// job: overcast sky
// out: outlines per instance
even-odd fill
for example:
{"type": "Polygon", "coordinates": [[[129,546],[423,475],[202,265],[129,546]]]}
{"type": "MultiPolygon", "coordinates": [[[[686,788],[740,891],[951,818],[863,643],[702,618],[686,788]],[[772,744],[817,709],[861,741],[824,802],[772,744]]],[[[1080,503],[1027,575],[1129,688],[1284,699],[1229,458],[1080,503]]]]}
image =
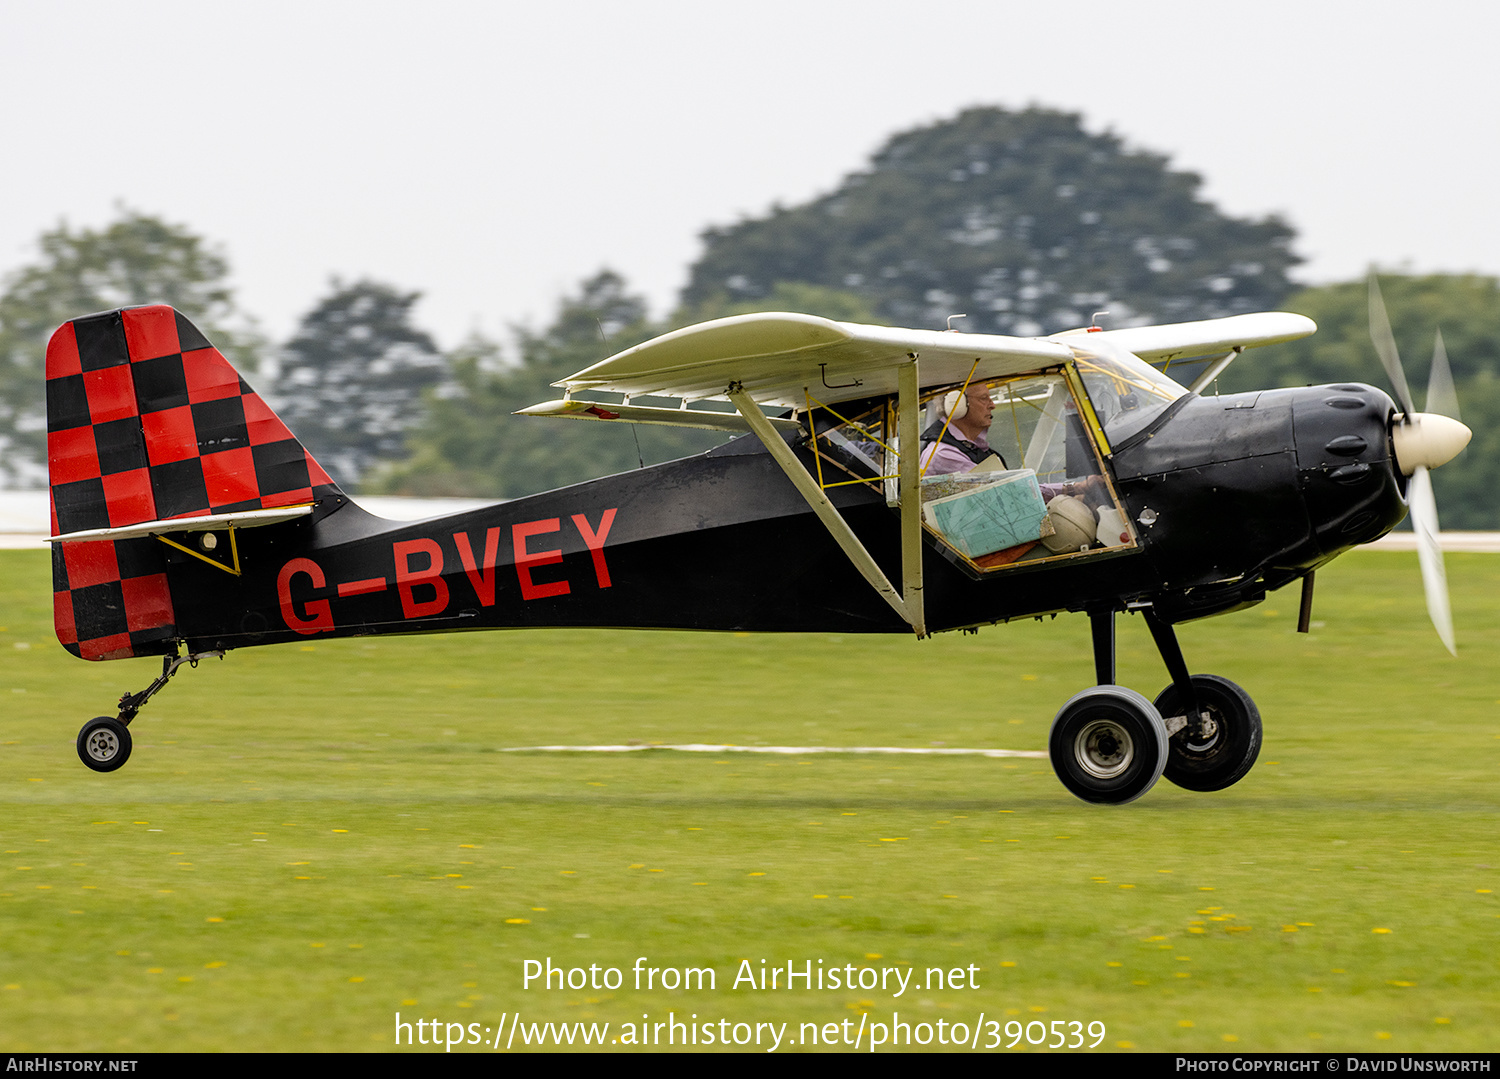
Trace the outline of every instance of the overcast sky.
{"type": "Polygon", "coordinates": [[[704,228],[826,192],[895,132],[981,104],[1062,107],[1205,176],[1207,195],[1232,215],[1282,214],[1298,229],[1308,282],[1357,276],[1366,265],[1500,274],[1494,45],[1500,38],[1500,5],[1475,2],[1097,3],[775,0],[700,2],[359,3],[67,2],[0,1],[0,275],[34,260],[36,236],[59,223],[104,225],[119,203],[184,224],[228,252],[240,303],[278,338],[326,291],[330,276],[371,276],[425,294],[417,316],[448,347],[473,328],[498,336],[516,321],[545,322],[561,295],[602,265],[616,268],[662,312],[675,300],[704,228]]]}

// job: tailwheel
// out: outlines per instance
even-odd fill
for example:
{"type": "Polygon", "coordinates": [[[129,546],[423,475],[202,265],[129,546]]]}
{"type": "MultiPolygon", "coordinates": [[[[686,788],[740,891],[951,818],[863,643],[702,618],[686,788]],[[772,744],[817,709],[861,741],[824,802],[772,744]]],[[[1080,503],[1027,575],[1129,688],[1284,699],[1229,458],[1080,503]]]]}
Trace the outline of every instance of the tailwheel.
{"type": "Polygon", "coordinates": [[[164,657],[161,675],[142,691],[124,694],[119,701],[118,717],[98,717],[85,724],[77,739],[77,751],[82,762],[94,771],[105,772],[116,770],[128,760],[133,745],[127,726],[151,698],[164,688],[182,665],[187,664],[195,668],[201,659],[224,656],[222,649],[208,652],[164,657]]]}
{"type": "Polygon", "coordinates": [[[1166,727],[1157,708],[1141,694],[1121,686],[1099,685],[1073,696],[1055,717],[1049,737],[1050,760],[1061,782],[1073,794],[1086,801],[1103,804],[1124,804],[1141,796],[1155,784],[1168,760],[1168,739],[1166,727]]]}
{"type": "Polygon", "coordinates": [[[1233,681],[1214,675],[1192,675],[1191,683],[1198,700],[1197,715],[1188,714],[1176,685],[1166,687],[1154,702],[1159,713],[1168,719],[1173,728],[1164,776],[1184,789],[1207,792],[1225,789],[1244,777],[1256,762],[1263,738],[1260,712],[1248,694],[1233,681]]]}
{"type": "Polygon", "coordinates": [[[77,752],[82,762],[94,771],[109,772],[118,769],[128,760],[132,747],[132,739],[127,726],[116,718],[104,716],[93,719],[84,725],[77,738],[77,752]]]}

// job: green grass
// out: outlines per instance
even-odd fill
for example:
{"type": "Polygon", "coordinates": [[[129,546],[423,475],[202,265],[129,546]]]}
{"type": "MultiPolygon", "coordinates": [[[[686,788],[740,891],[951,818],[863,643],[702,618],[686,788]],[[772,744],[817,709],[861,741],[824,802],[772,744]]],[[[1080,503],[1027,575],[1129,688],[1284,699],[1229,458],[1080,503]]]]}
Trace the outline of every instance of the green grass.
{"type": "MultiPolygon", "coordinates": [[[[1500,822],[1494,778],[1500,759],[1500,557],[1449,556],[1461,658],[1447,658],[1425,618],[1415,555],[1359,552],[1320,572],[1315,633],[1295,635],[1296,595],[1284,592],[1253,611],[1182,627],[1190,667],[1235,678],[1258,699],[1267,730],[1259,765],[1231,791],[1199,796],[1163,783],[1130,807],[1089,807],[1066,794],[1044,761],[916,757],[498,753],[503,746],[692,741],[750,744],[1044,747],[1052,714],[1092,678],[1086,622],[1072,617],[931,639],[542,631],[322,643],[245,651],[182,673],[134,722],[135,756],[120,773],[94,775],[74,755],[77,727],[156,673],[153,661],[83,664],[52,639],[45,553],[0,552],[0,892],[0,1051],[389,1050],[395,1017],[491,1026],[520,1009],[523,1021],[655,1022],[696,1013],[704,1021],[835,1022],[1057,1020],[1107,1023],[1104,1050],[1493,1050],[1500,993],[1500,822]],[[776,964],[977,967],[978,989],[757,991],[730,988],[740,959],[776,964]],[[619,991],[522,988],[523,961],[548,957],[560,967],[621,967],[619,991]],[[655,967],[714,966],[716,991],[634,990],[629,969],[640,955],[655,967]]],[[[1121,621],[1120,680],[1153,696],[1167,680],[1143,623],[1121,621]]]]}

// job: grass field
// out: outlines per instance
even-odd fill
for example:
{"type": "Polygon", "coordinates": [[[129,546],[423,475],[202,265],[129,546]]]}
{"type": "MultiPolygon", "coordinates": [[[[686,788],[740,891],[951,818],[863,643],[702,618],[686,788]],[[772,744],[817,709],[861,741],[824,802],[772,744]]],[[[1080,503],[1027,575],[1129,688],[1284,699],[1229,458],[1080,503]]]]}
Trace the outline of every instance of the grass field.
{"type": "MultiPolygon", "coordinates": [[[[1320,573],[1314,633],[1295,635],[1296,594],[1285,592],[1252,611],[1182,627],[1190,667],[1236,679],[1258,699],[1267,730],[1259,765],[1231,791],[1193,795],[1164,782],[1129,807],[1091,807],[1067,795],[1044,760],[832,755],[498,753],[503,747],[631,742],[1044,749],[1051,715],[1092,677],[1086,621],[1073,617],[930,639],[541,630],[252,649],[183,673],[134,723],[135,755],[122,771],[98,776],[76,760],[77,727],[156,673],[154,661],[90,664],[69,657],[52,638],[45,552],[0,552],[0,928],[0,1051],[391,1050],[400,1017],[471,1025],[489,1044],[501,1024],[542,1022],[643,1023],[778,1023],[795,1043],[804,1024],[960,1024],[990,1045],[990,1022],[1103,1022],[1102,1050],[1500,1050],[1500,678],[1500,556],[1448,557],[1461,657],[1449,659],[1425,618],[1415,554],[1356,552],[1320,573]],[[916,968],[909,990],[732,987],[744,958],[751,966],[916,968]],[[522,988],[526,960],[622,971],[620,989],[522,988]],[[651,968],[713,967],[715,989],[634,989],[632,967],[641,956],[651,968]],[[916,987],[932,967],[966,972],[960,987],[916,987]]],[[[1153,696],[1167,680],[1141,621],[1120,621],[1120,681],[1153,696]]]]}

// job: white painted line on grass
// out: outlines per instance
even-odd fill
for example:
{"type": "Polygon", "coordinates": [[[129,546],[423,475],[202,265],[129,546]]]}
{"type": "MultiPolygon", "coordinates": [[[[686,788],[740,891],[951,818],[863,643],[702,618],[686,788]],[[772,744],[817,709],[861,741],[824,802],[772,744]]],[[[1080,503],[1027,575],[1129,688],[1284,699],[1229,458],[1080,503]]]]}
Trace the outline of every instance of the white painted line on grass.
{"type": "Polygon", "coordinates": [[[850,747],[820,746],[813,747],[753,746],[691,743],[683,744],[565,745],[518,747],[504,747],[502,752],[546,752],[611,753],[656,750],[709,753],[752,753],[794,755],[827,754],[909,754],[932,755],[973,755],[994,758],[1020,758],[1047,759],[1047,751],[1025,751],[1005,749],[967,748],[850,747]]]}

